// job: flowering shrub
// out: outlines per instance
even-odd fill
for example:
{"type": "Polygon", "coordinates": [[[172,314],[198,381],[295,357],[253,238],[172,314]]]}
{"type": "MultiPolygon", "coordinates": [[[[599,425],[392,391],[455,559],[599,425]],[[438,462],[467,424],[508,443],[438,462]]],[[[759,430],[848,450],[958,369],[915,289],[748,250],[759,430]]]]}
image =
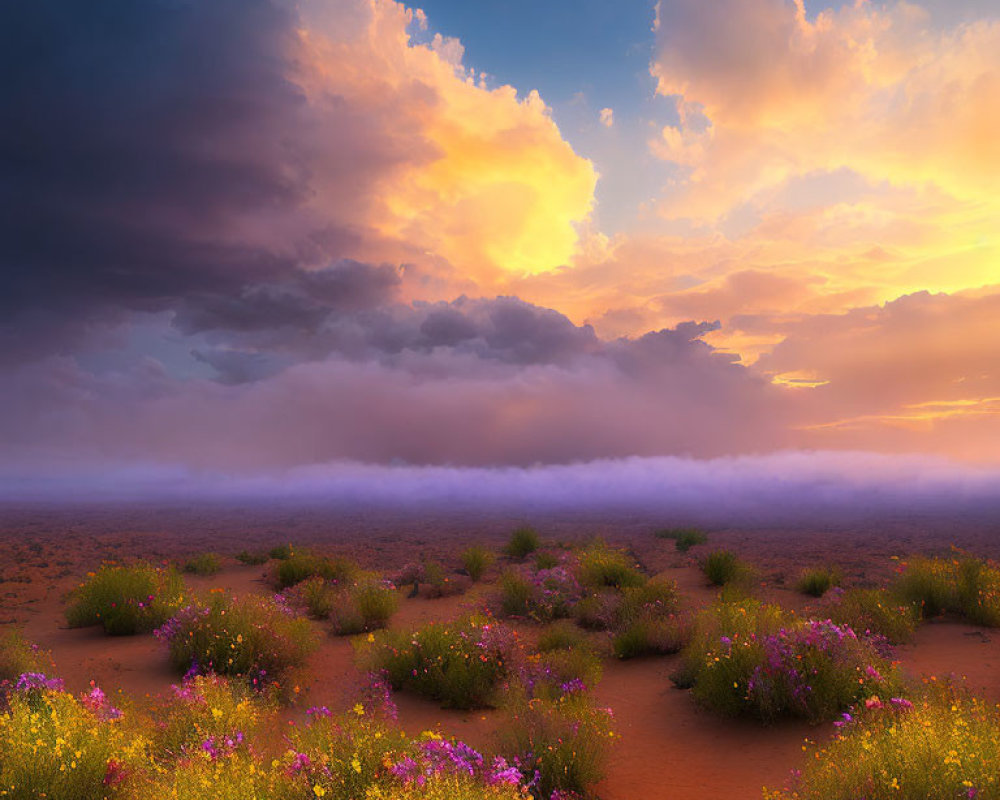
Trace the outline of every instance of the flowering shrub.
{"type": "Polygon", "coordinates": [[[700,629],[685,653],[685,669],[695,697],[704,705],[720,713],[735,714],[745,713],[767,721],[782,716],[800,716],[816,721],[828,718],[860,699],[894,693],[898,688],[894,665],[886,657],[884,640],[856,635],[853,630],[828,621],[808,621],[784,620],[781,611],[750,600],[740,604],[722,603],[702,614],[698,622],[700,629]]]}
{"type": "Polygon", "coordinates": [[[279,559],[274,571],[274,579],[279,589],[285,589],[309,578],[318,577],[329,581],[342,582],[352,577],[357,569],[357,565],[349,559],[337,557],[335,558],[319,556],[305,551],[290,551],[287,558],[279,559]]]}
{"type": "Polygon", "coordinates": [[[312,619],[328,619],[334,608],[338,595],[338,587],[319,576],[308,578],[285,590],[282,596],[289,605],[303,612],[312,619]]]}
{"type": "Polygon", "coordinates": [[[731,584],[749,581],[752,575],[752,569],[732,552],[727,550],[716,550],[709,553],[702,564],[702,569],[709,582],[715,586],[725,586],[731,584]]]}
{"type": "Polygon", "coordinates": [[[265,564],[269,559],[267,551],[257,550],[252,551],[246,550],[242,550],[234,557],[241,563],[250,566],[255,566],[265,564]]]}
{"type": "Polygon", "coordinates": [[[0,699],[13,691],[20,678],[27,673],[42,673],[52,666],[49,654],[42,651],[37,646],[26,641],[20,632],[10,628],[0,636],[0,699]]]}
{"type": "Polygon", "coordinates": [[[570,623],[561,622],[550,626],[539,638],[536,653],[524,658],[518,668],[519,683],[529,697],[542,697],[553,699],[565,694],[584,691],[595,686],[600,679],[603,671],[602,661],[584,633],[570,623]]]}
{"type": "Polygon", "coordinates": [[[500,750],[510,762],[518,766],[535,793],[542,798],[556,797],[563,793],[583,794],[602,778],[610,751],[609,744],[615,737],[610,709],[596,707],[584,692],[570,692],[556,699],[522,698],[513,700],[499,735],[500,750]]]}
{"type": "Polygon", "coordinates": [[[336,634],[347,635],[370,631],[385,627],[399,604],[399,594],[394,584],[368,572],[343,588],[338,594],[331,616],[336,634]]]}
{"type": "Polygon", "coordinates": [[[842,575],[839,569],[835,567],[819,567],[803,571],[796,583],[796,590],[801,593],[815,597],[821,597],[831,588],[839,585],[842,579],[842,575]]]}
{"type": "Polygon", "coordinates": [[[902,565],[902,571],[892,589],[902,602],[917,606],[925,618],[949,612],[963,616],[973,623],[993,627],[1000,627],[1000,568],[993,563],[966,556],[959,559],[915,558],[902,565]]]}
{"type": "Polygon", "coordinates": [[[127,566],[107,564],[94,573],[71,594],[66,616],[70,627],[85,627],[102,624],[107,633],[114,635],[128,635],[148,632],[160,625],[184,602],[184,587],[180,576],[172,569],[162,569],[144,561],[127,566]]]}
{"type": "Polygon", "coordinates": [[[791,786],[781,791],[765,791],[765,800],[894,800],[898,798],[971,799],[986,800],[1000,796],[1000,709],[951,686],[932,686],[914,703],[899,697],[874,698],[844,716],[833,741],[815,752],[804,771],[793,779],[791,786]]]}
{"type": "Polygon", "coordinates": [[[884,589],[851,589],[845,591],[835,587],[829,594],[825,612],[836,623],[852,627],[855,631],[883,636],[893,645],[909,641],[918,625],[919,613],[917,606],[900,601],[884,589]]]}
{"type": "Polygon", "coordinates": [[[463,708],[487,707],[493,704],[499,684],[508,674],[518,649],[515,633],[491,618],[474,616],[450,623],[433,623],[412,632],[386,631],[373,636],[363,652],[362,660],[372,672],[383,672],[393,688],[408,690],[439,701],[446,707],[463,708]]]}
{"type": "Polygon", "coordinates": [[[217,758],[247,748],[249,735],[256,728],[259,717],[258,704],[245,686],[235,684],[220,676],[189,676],[179,685],[174,685],[168,695],[160,700],[154,719],[155,727],[154,742],[158,755],[167,759],[201,753],[217,758]]]}
{"type": "Polygon", "coordinates": [[[217,553],[208,553],[200,554],[191,558],[185,563],[183,568],[185,572],[201,575],[209,576],[217,574],[221,571],[222,567],[221,560],[217,553]]]}
{"type": "Polygon", "coordinates": [[[136,791],[130,796],[136,800],[162,797],[171,800],[294,800],[307,797],[304,793],[292,794],[281,773],[270,768],[245,751],[221,756],[202,751],[184,759],[171,769],[149,776],[136,784],[136,791]]]}
{"type": "Polygon", "coordinates": [[[210,672],[246,678],[254,688],[261,689],[278,684],[289,670],[302,664],[307,656],[318,644],[315,634],[307,621],[298,617],[277,598],[267,598],[251,595],[237,598],[213,591],[207,602],[197,602],[182,609],[156,632],[156,636],[168,645],[171,663],[178,672],[210,672]]]}
{"type": "Polygon", "coordinates": [[[506,570],[499,581],[499,611],[505,616],[524,617],[540,621],[549,621],[570,616],[574,605],[582,596],[582,589],[572,571],[560,566],[549,569],[537,570],[506,570]]]}
{"type": "Polygon", "coordinates": [[[0,796],[14,800],[36,800],[40,798],[63,798],[75,800],[101,800],[123,796],[130,775],[145,766],[147,741],[122,727],[121,712],[111,706],[102,692],[96,688],[79,698],[60,690],[58,682],[41,675],[32,675],[18,681],[18,688],[8,699],[9,707],[0,717],[0,796]]]}

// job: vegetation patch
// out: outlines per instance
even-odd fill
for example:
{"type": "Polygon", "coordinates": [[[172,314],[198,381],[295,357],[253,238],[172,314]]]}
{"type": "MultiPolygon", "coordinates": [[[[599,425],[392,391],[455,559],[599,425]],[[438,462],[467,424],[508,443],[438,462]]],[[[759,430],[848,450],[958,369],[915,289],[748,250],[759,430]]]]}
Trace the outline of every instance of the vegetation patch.
{"type": "Polygon", "coordinates": [[[100,625],[110,635],[128,635],[151,632],[166,620],[184,603],[185,592],[182,579],[175,570],[140,561],[130,565],[105,564],[96,572],[88,574],[87,579],[70,594],[65,616],[70,627],[86,627],[100,625]]]}

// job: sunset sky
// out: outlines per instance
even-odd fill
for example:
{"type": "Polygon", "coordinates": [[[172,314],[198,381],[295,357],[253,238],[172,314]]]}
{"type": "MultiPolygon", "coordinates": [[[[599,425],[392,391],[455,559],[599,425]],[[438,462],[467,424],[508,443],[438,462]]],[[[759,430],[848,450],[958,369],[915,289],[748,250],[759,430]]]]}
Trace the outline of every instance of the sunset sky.
{"type": "Polygon", "coordinates": [[[809,453],[948,459],[958,470],[1000,467],[1000,4],[993,0],[889,2],[798,0],[427,0],[419,7],[383,0],[34,0],[0,7],[3,179],[0,183],[0,473],[9,479],[167,471],[253,476],[340,465],[476,468],[545,466],[669,456],[690,461],[809,453]]]}

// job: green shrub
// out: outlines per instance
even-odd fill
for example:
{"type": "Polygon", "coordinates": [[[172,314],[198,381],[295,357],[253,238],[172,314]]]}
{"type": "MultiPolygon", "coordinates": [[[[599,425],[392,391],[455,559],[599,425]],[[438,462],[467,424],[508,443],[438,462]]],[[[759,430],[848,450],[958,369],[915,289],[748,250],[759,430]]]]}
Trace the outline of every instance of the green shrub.
{"type": "Polygon", "coordinates": [[[485,617],[474,616],[448,623],[433,623],[411,632],[385,631],[376,634],[361,652],[361,661],[370,672],[383,673],[394,689],[403,689],[438,701],[447,708],[479,708],[493,705],[501,681],[507,676],[516,651],[513,633],[500,624],[485,617]]]}
{"type": "Polygon", "coordinates": [[[782,791],[764,791],[765,800],[854,800],[862,797],[872,800],[970,798],[994,798],[1000,796],[1000,715],[996,706],[949,687],[931,688],[912,704],[901,698],[880,697],[843,716],[837,737],[813,753],[792,786],[782,791]]]}
{"type": "Polygon", "coordinates": [[[856,588],[843,591],[833,590],[831,603],[827,607],[827,613],[834,622],[848,626],[861,633],[867,632],[883,636],[892,644],[904,643],[911,639],[919,621],[919,613],[917,607],[910,604],[902,603],[889,592],[883,589],[864,589],[856,588]]]}
{"type": "Polygon", "coordinates": [[[955,560],[916,557],[903,565],[903,570],[892,587],[893,593],[903,602],[917,606],[924,618],[949,612],[961,615],[973,623],[991,627],[1000,627],[1000,568],[990,562],[966,556],[955,560]]]}
{"type": "Polygon", "coordinates": [[[0,714],[0,795],[11,800],[36,800],[43,798],[66,800],[103,800],[123,797],[127,787],[127,776],[148,764],[147,740],[123,727],[122,721],[65,692],[54,690],[34,690],[30,692],[19,691],[9,696],[7,712],[0,714]]]}
{"type": "Polygon", "coordinates": [[[552,569],[560,565],[561,559],[558,554],[550,550],[536,551],[534,562],[536,570],[541,570],[552,569]]]}
{"type": "Polygon", "coordinates": [[[283,595],[289,604],[302,611],[311,618],[320,620],[329,618],[337,602],[340,591],[337,586],[320,577],[316,576],[305,579],[286,590],[283,595]]]}
{"type": "Polygon", "coordinates": [[[478,545],[467,548],[462,554],[461,559],[463,568],[473,582],[478,582],[493,563],[494,559],[494,555],[490,550],[478,545]]]}
{"type": "Polygon", "coordinates": [[[519,764],[526,779],[532,780],[537,772],[536,791],[540,797],[549,797],[556,791],[586,795],[604,775],[615,735],[610,710],[596,707],[586,693],[571,693],[552,700],[539,698],[513,700],[499,735],[499,749],[509,760],[519,764]]]}
{"type": "Polygon", "coordinates": [[[524,526],[517,529],[513,532],[507,545],[504,550],[505,554],[512,557],[523,559],[540,548],[541,544],[540,537],[534,529],[528,526],[524,526]]]}
{"type": "Polygon", "coordinates": [[[646,580],[645,576],[635,568],[629,556],[621,550],[613,549],[599,542],[585,548],[579,555],[577,568],[579,580],[583,586],[593,589],[597,589],[610,587],[619,589],[629,587],[641,586],[646,580]]]}
{"type": "Polygon", "coordinates": [[[21,632],[15,629],[7,629],[0,636],[0,698],[13,687],[20,676],[26,673],[46,673],[52,668],[51,656],[26,640],[21,632]]]}
{"type": "Polygon", "coordinates": [[[180,576],[172,569],[162,569],[146,562],[137,562],[128,566],[107,564],[94,573],[89,573],[87,580],[71,593],[66,613],[67,622],[72,627],[86,627],[100,624],[109,635],[129,635],[148,632],[160,625],[184,602],[184,587],[180,576]]]}
{"type": "Polygon", "coordinates": [[[613,654],[620,659],[626,659],[654,655],[667,655],[679,652],[688,643],[690,636],[690,623],[683,617],[676,615],[670,615],[662,618],[638,619],[614,634],[612,641],[613,654]]]}
{"type": "Polygon", "coordinates": [[[157,636],[168,645],[171,664],[181,674],[193,667],[202,672],[214,671],[219,674],[244,677],[254,688],[263,689],[279,684],[291,669],[301,666],[307,656],[318,645],[317,636],[307,620],[295,617],[288,608],[273,598],[250,595],[237,598],[213,591],[206,602],[197,602],[181,610],[157,631],[157,636]]]}
{"type": "Polygon", "coordinates": [[[687,553],[692,547],[706,543],[708,538],[706,533],[702,530],[697,528],[670,528],[658,530],[655,534],[658,538],[673,540],[678,551],[687,553]]]}
{"type": "Polygon", "coordinates": [[[264,564],[269,560],[268,552],[260,550],[249,551],[244,549],[234,557],[241,563],[250,566],[256,566],[264,564]]]}
{"type": "Polygon", "coordinates": [[[557,567],[552,569],[530,572],[519,571],[514,569],[507,570],[501,575],[498,585],[500,615],[510,617],[523,617],[545,622],[571,616],[574,604],[581,598],[581,589],[573,574],[564,568],[557,567]]]}
{"type": "Polygon", "coordinates": [[[356,565],[350,559],[325,557],[302,551],[292,553],[289,557],[279,561],[275,571],[275,580],[280,589],[288,588],[309,578],[318,577],[330,581],[342,581],[349,580],[357,570],[356,565]]]}
{"type": "Polygon", "coordinates": [[[438,598],[450,596],[461,593],[462,585],[452,577],[440,562],[432,560],[427,560],[422,564],[421,575],[422,581],[426,587],[425,592],[429,598],[438,598]]]}
{"type": "Polygon", "coordinates": [[[800,621],[784,616],[781,610],[752,601],[718,604],[699,615],[695,634],[684,654],[685,671],[696,699],[707,707],[722,714],[746,714],[767,721],[783,716],[797,716],[816,721],[830,718],[857,701],[875,695],[886,696],[899,690],[899,683],[893,663],[880,651],[877,643],[831,621],[800,621]]]}
{"type": "Polygon", "coordinates": [[[797,592],[815,597],[821,597],[831,588],[840,585],[843,576],[837,567],[820,567],[804,570],[801,574],[795,585],[797,592]]]}
{"type": "Polygon", "coordinates": [[[590,648],[590,642],[586,634],[575,625],[566,620],[560,620],[549,625],[540,633],[536,647],[539,652],[546,652],[556,650],[565,650],[577,648],[590,648]]]}
{"type": "Polygon", "coordinates": [[[209,576],[217,574],[221,571],[222,567],[220,557],[215,553],[202,553],[190,559],[185,563],[183,568],[185,572],[201,575],[209,576]]]}
{"type": "Polygon", "coordinates": [[[337,594],[331,615],[334,625],[334,632],[340,635],[349,635],[376,630],[385,627],[399,605],[399,593],[392,583],[383,580],[377,575],[368,573],[360,575],[351,585],[343,586],[337,594]]]}
{"type": "Polygon", "coordinates": [[[736,556],[733,552],[726,550],[714,550],[707,555],[702,565],[703,572],[710,583],[715,586],[722,586],[749,581],[752,572],[748,565],[736,556]]]}
{"type": "Polygon", "coordinates": [[[294,553],[294,549],[291,543],[274,546],[268,552],[268,558],[275,560],[286,560],[292,557],[294,553]]]}

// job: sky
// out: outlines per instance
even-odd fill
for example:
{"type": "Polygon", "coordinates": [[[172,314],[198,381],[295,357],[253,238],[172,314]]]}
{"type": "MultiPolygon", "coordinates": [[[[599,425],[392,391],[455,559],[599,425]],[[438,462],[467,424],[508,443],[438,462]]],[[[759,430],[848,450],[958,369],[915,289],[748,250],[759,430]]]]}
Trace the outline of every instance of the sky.
{"type": "Polygon", "coordinates": [[[630,475],[653,464],[652,490],[752,463],[746,472],[782,482],[808,458],[816,474],[908,481],[919,472],[951,486],[1000,471],[1000,9],[994,1],[578,0],[428,0],[418,7],[388,0],[37,0],[0,7],[0,158],[0,469],[6,498],[55,495],[84,487],[286,486],[297,477],[322,494],[351,473],[381,486],[421,486],[419,474],[496,480],[513,493],[509,470],[551,478],[566,469],[630,475]]]}

